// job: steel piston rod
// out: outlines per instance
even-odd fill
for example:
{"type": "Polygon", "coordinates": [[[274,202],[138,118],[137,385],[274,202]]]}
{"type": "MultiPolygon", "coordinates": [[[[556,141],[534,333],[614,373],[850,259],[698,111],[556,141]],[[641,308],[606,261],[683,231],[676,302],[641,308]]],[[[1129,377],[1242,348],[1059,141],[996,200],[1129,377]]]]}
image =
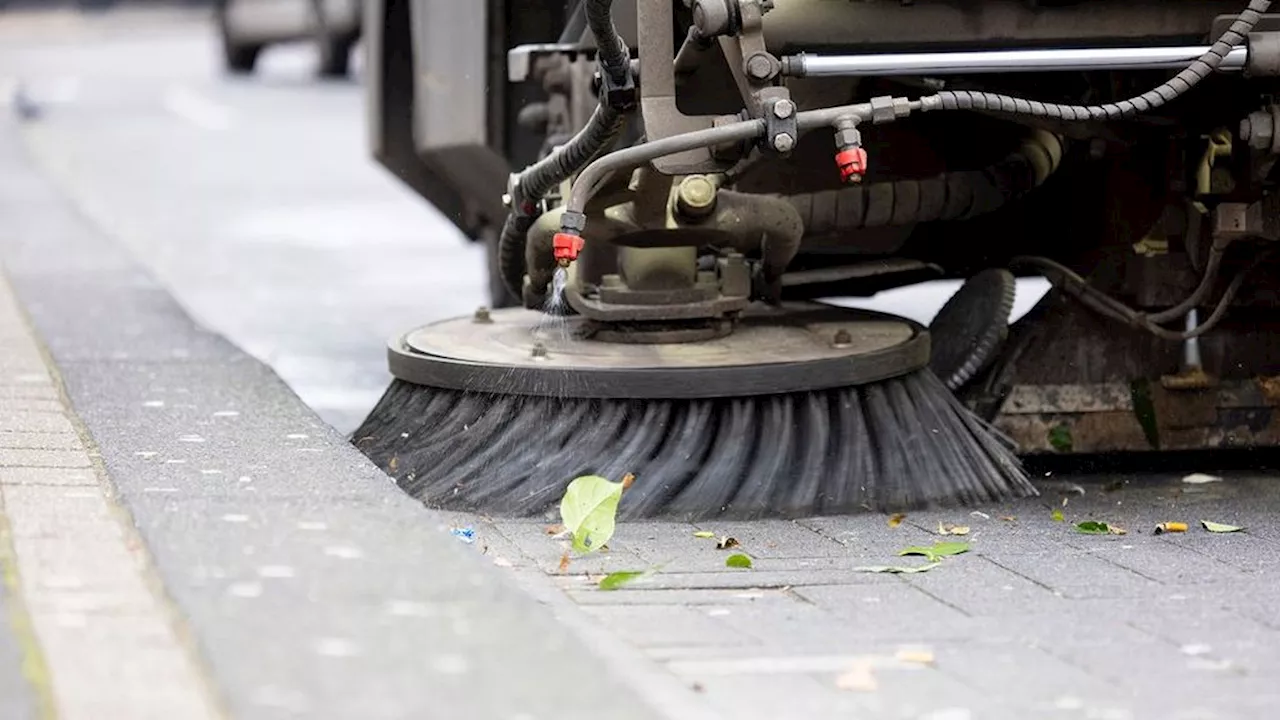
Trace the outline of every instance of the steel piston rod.
{"type": "MultiPolygon", "coordinates": [[[[1173,47],[1050,49],[959,52],[840,55],[817,55],[801,53],[783,58],[783,74],[798,77],[883,76],[912,75],[946,75],[978,73],[1035,72],[1101,70],[1181,69],[1204,55],[1211,46],[1181,46],[1173,47]]],[[[1218,67],[1218,71],[1240,71],[1247,65],[1248,47],[1235,47],[1218,67]]]]}

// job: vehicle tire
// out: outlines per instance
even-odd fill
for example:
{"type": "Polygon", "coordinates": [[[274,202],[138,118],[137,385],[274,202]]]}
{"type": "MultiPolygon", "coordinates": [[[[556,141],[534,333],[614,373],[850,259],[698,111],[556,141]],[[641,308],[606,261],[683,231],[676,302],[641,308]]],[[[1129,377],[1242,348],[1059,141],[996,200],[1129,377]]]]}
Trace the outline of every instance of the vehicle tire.
{"type": "Polygon", "coordinates": [[[349,74],[351,53],[358,36],[348,34],[334,37],[321,36],[318,40],[320,58],[319,73],[322,77],[331,78],[340,78],[345,77],[349,74]]]}
{"type": "Polygon", "coordinates": [[[502,278],[498,260],[499,248],[500,230],[495,228],[482,231],[481,236],[486,248],[487,285],[491,308],[496,309],[519,306],[523,304],[510,295],[502,278]]]}

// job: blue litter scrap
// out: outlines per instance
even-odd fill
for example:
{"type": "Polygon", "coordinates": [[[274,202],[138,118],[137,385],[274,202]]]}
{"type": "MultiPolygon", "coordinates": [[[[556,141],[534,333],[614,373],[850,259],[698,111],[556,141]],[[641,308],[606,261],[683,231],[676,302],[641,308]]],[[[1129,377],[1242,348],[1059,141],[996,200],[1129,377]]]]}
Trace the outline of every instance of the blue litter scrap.
{"type": "Polygon", "coordinates": [[[451,529],[451,534],[464,542],[470,544],[475,542],[475,532],[473,528],[469,526],[467,527],[455,527],[451,529]]]}

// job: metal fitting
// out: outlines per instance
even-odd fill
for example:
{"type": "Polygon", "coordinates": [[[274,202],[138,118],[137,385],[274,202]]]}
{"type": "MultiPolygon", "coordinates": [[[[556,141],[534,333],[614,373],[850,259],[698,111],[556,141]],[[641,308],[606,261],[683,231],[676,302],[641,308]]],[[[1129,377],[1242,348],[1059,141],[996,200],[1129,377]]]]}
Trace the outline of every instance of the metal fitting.
{"type": "Polygon", "coordinates": [[[682,215],[693,218],[702,218],[714,211],[716,203],[716,186],[706,175],[690,175],[681,181],[678,190],[676,200],[677,211],[682,215]]]}
{"type": "Polygon", "coordinates": [[[779,69],[777,61],[764,53],[755,53],[746,60],[745,69],[748,76],[754,80],[759,81],[767,81],[774,77],[779,69]]]}
{"type": "Polygon", "coordinates": [[[778,119],[786,119],[791,117],[794,113],[796,108],[792,101],[786,99],[782,99],[773,103],[772,110],[773,115],[778,119]]]}
{"type": "Polygon", "coordinates": [[[548,355],[548,351],[545,345],[541,342],[537,342],[532,346],[531,353],[531,357],[535,359],[547,359],[548,355]]]}
{"type": "Polygon", "coordinates": [[[1250,147],[1256,150],[1280,153],[1280,148],[1277,148],[1277,126],[1280,122],[1280,106],[1271,106],[1262,110],[1252,112],[1241,121],[1239,131],[1240,139],[1246,141],[1250,147]]]}
{"type": "Polygon", "coordinates": [[[482,307],[477,308],[473,316],[473,323],[486,324],[492,322],[490,311],[488,307],[480,306],[482,307]]]}
{"type": "Polygon", "coordinates": [[[787,133],[779,133],[772,137],[772,146],[778,153],[785,153],[789,152],[794,148],[795,140],[793,136],[787,133]]]}
{"type": "Polygon", "coordinates": [[[832,343],[833,347],[841,348],[848,347],[852,344],[852,336],[846,329],[838,329],[834,335],[832,343]]]}
{"type": "Polygon", "coordinates": [[[693,23],[701,37],[707,38],[736,33],[738,22],[737,14],[728,0],[694,0],[692,7],[692,17],[693,23]]]}

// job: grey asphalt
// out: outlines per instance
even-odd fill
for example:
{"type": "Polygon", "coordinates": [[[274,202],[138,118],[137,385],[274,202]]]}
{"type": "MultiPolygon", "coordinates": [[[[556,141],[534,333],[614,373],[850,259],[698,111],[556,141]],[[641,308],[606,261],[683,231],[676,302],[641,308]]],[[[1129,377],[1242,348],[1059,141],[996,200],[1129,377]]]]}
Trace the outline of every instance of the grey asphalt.
{"type": "MultiPolygon", "coordinates": [[[[36,124],[0,124],[0,252],[23,302],[58,363],[70,395],[236,717],[458,717],[450,708],[487,701],[469,717],[541,717],[926,718],[1262,718],[1280,702],[1276,572],[1280,485],[1262,475],[1235,475],[1205,486],[1181,483],[1181,474],[1089,478],[1078,495],[1070,480],[1045,479],[1043,498],[980,510],[912,514],[896,529],[876,515],[794,522],[623,525],[605,555],[575,561],[561,573],[562,546],[537,523],[432,514],[405,499],[341,438],[386,383],[381,344],[404,325],[464,312],[483,302],[480,252],[366,159],[357,85],[314,83],[306,50],[273,51],[263,77],[232,82],[216,74],[207,27],[171,17],[150,25],[29,26],[17,37],[0,22],[0,68],[27,77],[46,110],[36,124]],[[968,524],[970,551],[916,576],[858,573],[859,566],[921,563],[895,554],[905,546],[936,542],[938,522],[968,524]],[[692,535],[699,528],[735,537],[755,560],[754,570],[729,570],[712,542],[692,535]],[[656,576],[614,593],[594,589],[602,572],[660,567],[656,576]],[[1080,535],[1073,524],[1094,518],[1128,529],[1124,536],[1080,535]],[[1244,533],[1209,534],[1195,524],[1204,519],[1247,526],[1244,533]],[[475,545],[457,542],[442,531],[463,524],[476,529],[475,545]],[[1152,535],[1157,522],[1190,522],[1188,533],[1152,535]],[[270,364],[273,373],[218,335],[270,364]]],[[[5,680],[0,630],[0,691],[5,680]]]]}

